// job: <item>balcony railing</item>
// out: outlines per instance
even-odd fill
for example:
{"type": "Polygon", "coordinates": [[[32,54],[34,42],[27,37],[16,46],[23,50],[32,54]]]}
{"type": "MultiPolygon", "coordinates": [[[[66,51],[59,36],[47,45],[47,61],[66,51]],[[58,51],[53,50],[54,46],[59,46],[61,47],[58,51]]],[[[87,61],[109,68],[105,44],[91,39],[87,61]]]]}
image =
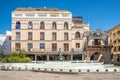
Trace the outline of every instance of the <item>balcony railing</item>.
{"type": "Polygon", "coordinates": [[[83,49],[79,48],[72,48],[72,51],[83,51],[83,49]]]}
{"type": "Polygon", "coordinates": [[[20,36],[16,36],[16,40],[20,40],[20,36]]]}
{"type": "Polygon", "coordinates": [[[109,46],[110,45],[95,45],[91,46],[88,46],[88,48],[105,48],[109,46]]]}
{"type": "Polygon", "coordinates": [[[27,49],[27,52],[45,52],[47,50],[43,49],[36,49],[30,48],[32,49],[27,49]]]}

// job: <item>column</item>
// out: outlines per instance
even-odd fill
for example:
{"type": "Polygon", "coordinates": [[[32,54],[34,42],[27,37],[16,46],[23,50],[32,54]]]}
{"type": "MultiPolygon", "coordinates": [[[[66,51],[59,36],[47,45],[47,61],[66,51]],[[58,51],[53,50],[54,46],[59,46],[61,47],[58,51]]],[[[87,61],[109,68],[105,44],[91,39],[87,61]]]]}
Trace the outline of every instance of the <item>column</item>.
{"type": "Polygon", "coordinates": [[[47,54],[47,60],[49,60],[49,54],[47,54]]]}
{"type": "Polygon", "coordinates": [[[71,60],[73,60],[73,54],[71,54],[71,60]]]}
{"type": "Polygon", "coordinates": [[[35,63],[37,60],[37,55],[35,53],[35,63]]]}
{"type": "Polygon", "coordinates": [[[84,56],[86,55],[82,54],[82,61],[84,61],[84,56]]]}

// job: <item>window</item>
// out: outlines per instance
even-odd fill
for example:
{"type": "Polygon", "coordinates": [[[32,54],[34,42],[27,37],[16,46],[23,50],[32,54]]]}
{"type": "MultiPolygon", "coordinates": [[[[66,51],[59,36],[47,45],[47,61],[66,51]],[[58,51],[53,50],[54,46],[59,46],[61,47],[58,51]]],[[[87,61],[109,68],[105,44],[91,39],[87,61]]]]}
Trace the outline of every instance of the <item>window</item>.
{"type": "Polygon", "coordinates": [[[11,40],[11,36],[9,36],[9,40],[11,40]]]}
{"type": "Polygon", "coordinates": [[[20,32],[16,32],[16,40],[20,40],[20,32]]]}
{"type": "Polygon", "coordinates": [[[19,43],[15,43],[15,51],[20,51],[21,49],[21,44],[19,43]]]}
{"type": "Polygon", "coordinates": [[[20,21],[17,21],[16,24],[16,29],[20,29],[21,28],[21,24],[20,21]]]}
{"type": "Polygon", "coordinates": [[[32,32],[28,32],[28,40],[32,40],[32,32]]]}
{"type": "Polygon", "coordinates": [[[52,51],[57,51],[57,43],[52,43],[52,51]]]}
{"type": "Polygon", "coordinates": [[[114,51],[116,51],[116,47],[114,47],[114,51]]]}
{"type": "Polygon", "coordinates": [[[28,51],[31,51],[32,47],[33,49],[33,44],[32,43],[28,43],[27,45],[28,51]]]}
{"type": "Polygon", "coordinates": [[[49,16],[54,17],[58,17],[58,14],[52,14],[49,16]]]}
{"type": "Polygon", "coordinates": [[[118,46],[118,51],[120,51],[120,46],[118,46]]]}
{"type": "Polygon", "coordinates": [[[62,17],[68,17],[70,15],[68,14],[62,14],[62,17]]]}
{"type": "Polygon", "coordinates": [[[78,32],[76,32],[76,36],[75,34],[76,38],[80,38],[80,33],[78,32]]]}
{"type": "Polygon", "coordinates": [[[65,22],[64,25],[64,29],[68,29],[68,22],[65,22]]]}
{"type": "Polygon", "coordinates": [[[68,40],[68,33],[66,31],[64,34],[64,40],[68,40]]]}
{"type": "Polygon", "coordinates": [[[45,49],[45,43],[40,43],[40,49],[45,49]]]}
{"type": "Polygon", "coordinates": [[[116,36],[116,33],[113,33],[113,36],[116,36]]]}
{"type": "Polygon", "coordinates": [[[80,43],[76,43],[76,48],[80,48],[80,43]]]}
{"type": "Polygon", "coordinates": [[[52,40],[56,40],[56,32],[53,32],[52,35],[52,40]]]}
{"type": "Polygon", "coordinates": [[[69,44],[68,43],[64,43],[64,51],[69,51],[69,44]]]}
{"type": "Polygon", "coordinates": [[[45,39],[45,35],[44,32],[40,32],[40,40],[44,40],[45,39]]]}
{"type": "Polygon", "coordinates": [[[118,33],[117,34],[119,35],[120,34],[120,30],[116,32],[118,33]]]}
{"type": "Polygon", "coordinates": [[[101,45],[101,40],[99,39],[94,39],[94,45],[101,45]]]}
{"type": "Polygon", "coordinates": [[[120,42],[120,39],[118,39],[118,42],[120,42]]]}
{"type": "Polygon", "coordinates": [[[45,29],[45,24],[46,23],[42,22],[40,24],[40,29],[45,29]]]}
{"type": "Polygon", "coordinates": [[[33,28],[33,24],[30,20],[28,23],[28,29],[32,29],[33,28]]]}
{"type": "Polygon", "coordinates": [[[57,25],[56,22],[53,22],[52,25],[52,29],[57,29],[57,25]]]}

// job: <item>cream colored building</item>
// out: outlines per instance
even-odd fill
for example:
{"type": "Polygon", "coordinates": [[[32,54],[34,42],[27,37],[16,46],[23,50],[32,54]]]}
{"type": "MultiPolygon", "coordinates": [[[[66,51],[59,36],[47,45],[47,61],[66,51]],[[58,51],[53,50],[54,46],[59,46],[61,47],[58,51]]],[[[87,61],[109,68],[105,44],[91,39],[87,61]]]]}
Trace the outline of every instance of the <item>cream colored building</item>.
{"type": "Polygon", "coordinates": [[[84,24],[82,21],[82,17],[72,17],[72,13],[69,11],[65,10],[61,10],[54,8],[17,8],[16,10],[12,12],[12,46],[11,44],[12,51],[16,51],[25,50],[28,56],[29,56],[35,60],[35,59],[40,60],[57,60],[58,58],[58,52],[61,48],[61,51],[66,61],[67,60],[76,60],[74,59],[83,60],[84,58],[84,53],[85,55],[84,48],[84,39],[85,41],[84,33],[88,31],[89,31],[89,24],[84,24]]]}

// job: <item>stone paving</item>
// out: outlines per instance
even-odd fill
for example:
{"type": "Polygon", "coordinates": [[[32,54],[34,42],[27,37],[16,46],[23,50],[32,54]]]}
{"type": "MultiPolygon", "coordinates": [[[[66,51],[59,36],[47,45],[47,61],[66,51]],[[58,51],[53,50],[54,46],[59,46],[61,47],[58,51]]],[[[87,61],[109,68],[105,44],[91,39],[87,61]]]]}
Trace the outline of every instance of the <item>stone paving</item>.
{"type": "Polygon", "coordinates": [[[1,71],[0,69],[0,80],[120,80],[120,73],[114,72],[116,73],[86,73],[72,74],[57,73],[48,73],[40,72],[26,71],[1,71]]]}

